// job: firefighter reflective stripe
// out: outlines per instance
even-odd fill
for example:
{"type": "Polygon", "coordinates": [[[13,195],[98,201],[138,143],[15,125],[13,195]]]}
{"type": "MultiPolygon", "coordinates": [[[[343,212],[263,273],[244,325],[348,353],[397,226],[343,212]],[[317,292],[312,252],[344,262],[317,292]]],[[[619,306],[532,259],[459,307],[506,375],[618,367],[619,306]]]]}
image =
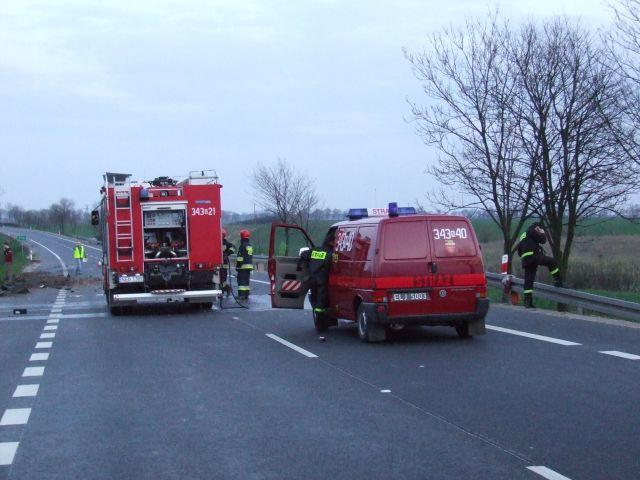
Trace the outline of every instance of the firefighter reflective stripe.
{"type": "Polygon", "coordinates": [[[527,234],[525,233],[527,232],[523,232],[520,237],[520,241],[524,240],[525,239],[527,234]]]}
{"type": "Polygon", "coordinates": [[[521,259],[522,258],[529,256],[534,255],[534,252],[532,251],[527,251],[529,252],[525,252],[521,255],[521,259]]]}
{"type": "Polygon", "coordinates": [[[252,264],[244,264],[239,267],[236,269],[243,270],[253,270],[253,268],[254,268],[252,264]]]}
{"type": "Polygon", "coordinates": [[[528,294],[533,293],[533,289],[529,289],[527,290],[523,290],[524,295],[525,294],[528,294]]]}
{"type": "Polygon", "coordinates": [[[311,253],[311,259],[318,260],[325,260],[327,253],[328,252],[322,251],[317,251],[313,250],[311,253]]]}
{"type": "Polygon", "coordinates": [[[312,310],[316,313],[322,313],[326,312],[326,308],[317,307],[312,310]]]}
{"type": "Polygon", "coordinates": [[[237,257],[236,260],[238,262],[242,262],[244,261],[244,257],[237,257]]]}
{"type": "Polygon", "coordinates": [[[253,255],[253,250],[252,246],[247,246],[246,249],[247,255],[253,255]]]}
{"type": "Polygon", "coordinates": [[[551,275],[555,275],[560,272],[559,268],[557,268],[551,271],[550,272],[551,275]]]}
{"type": "Polygon", "coordinates": [[[250,291],[250,287],[246,286],[239,286],[237,287],[238,291],[250,291]]]}

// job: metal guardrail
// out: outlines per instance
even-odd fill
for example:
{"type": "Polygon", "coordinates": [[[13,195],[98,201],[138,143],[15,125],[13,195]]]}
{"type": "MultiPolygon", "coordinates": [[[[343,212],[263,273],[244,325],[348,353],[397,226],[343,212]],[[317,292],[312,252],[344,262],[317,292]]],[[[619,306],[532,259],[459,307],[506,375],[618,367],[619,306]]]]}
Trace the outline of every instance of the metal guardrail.
{"type": "MultiPolygon", "coordinates": [[[[628,320],[636,321],[640,321],[640,303],[633,302],[607,297],[592,294],[571,289],[556,287],[546,284],[534,282],[535,296],[560,303],[577,307],[579,314],[586,310],[628,320]]],[[[491,272],[486,272],[487,284],[503,288],[502,282],[504,275],[491,272]]],[[[516,277],[512,276],[512,290],[522,294],[524,280],[516,277]]],[[[266,264],[268,259],[267,255],[253,255],[254,261],[256,263],[266,264]]]]}
{"type": "MultiPolygon", "coordinates": [[[[615,317],[636,321],[640,321],[640,303],[626,301],[592,294],[570,289],[556,287],[546,284],[535,282],[534,287],[535,296],[560,303],[578,307],[579,314],[584,310],[601,313],[615,317]]],[[[504,275],[490,272],[486,272],[487,283],[502,288],[502,281],[504,275]]],[[[512,276],[512,290],[522,294],[524,280],[512,276]]]]}

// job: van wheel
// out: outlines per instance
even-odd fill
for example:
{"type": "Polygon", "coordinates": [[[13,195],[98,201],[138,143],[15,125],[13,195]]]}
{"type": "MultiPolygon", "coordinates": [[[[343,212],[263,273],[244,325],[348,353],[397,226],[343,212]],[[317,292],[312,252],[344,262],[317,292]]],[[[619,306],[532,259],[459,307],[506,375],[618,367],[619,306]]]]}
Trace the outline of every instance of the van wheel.
{"type": "Polygon", "coordinates": [[[110,312],[112,316],[121,316],[123,313],[123,307],[117,306],[114,306],[110,307],[110,312]]]}
{"type": "Polygon", "coordinates": [[[465,322],[464,324],[458,325],[455,326],[455,329],[460,339],[466,339],[471,338],[471,336],[469,332],[469,323],[465,322]]]}
{"type": "Polygon", "coordinates": [[[362,304],[358,307],[357,316],[358,337],[364,342],[371,342],[384,341],[386,338],[386,329],[378,325],[372,324],[364,306],[362,304]]]}

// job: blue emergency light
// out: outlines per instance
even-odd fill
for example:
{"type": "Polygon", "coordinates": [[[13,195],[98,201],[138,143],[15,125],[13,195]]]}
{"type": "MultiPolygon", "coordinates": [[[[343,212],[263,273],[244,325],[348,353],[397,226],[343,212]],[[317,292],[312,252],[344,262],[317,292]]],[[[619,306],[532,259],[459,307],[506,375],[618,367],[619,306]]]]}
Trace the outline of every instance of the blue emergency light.
{"type": "Polygon", "coordinates": [[[412,215],[417,213],[414,207],[398,207],[397,202],[391,202],[388,206],[388,213],[389,217],[395,217],[401,215],[412,215]]]}
{"type": "Polygon", "coordinates": [[[347,217],[348,215],[349,220],[355,220],[363,218],[368,217],[368,212],[367,208],[355,208],[353,209],[349,209],[348,213],[347,217]]]}

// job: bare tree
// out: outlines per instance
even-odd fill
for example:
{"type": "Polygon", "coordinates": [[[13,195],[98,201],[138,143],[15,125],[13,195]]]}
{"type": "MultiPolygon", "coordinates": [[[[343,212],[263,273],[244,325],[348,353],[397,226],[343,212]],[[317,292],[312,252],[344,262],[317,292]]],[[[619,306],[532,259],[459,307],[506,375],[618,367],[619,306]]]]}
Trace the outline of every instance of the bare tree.
{"type": "Polygon", "coordinates": [[[259,165],[254,171],[252,177],[252,184],[256,197],[256,201],[266,212],[276,216],[282,223],[296,223],[308,228],[310,213],[318,203],[319,199],[315,187],[314,181],[304,174],[298,172],[284,159],[279,158],[274,166],[259,165]]]}
{"type": "Polygon", "coordinates": [[[432,37],[430,50],[416,55],[406,52],[405,56],[412,65],[415,76],[422,84],[424,92],[432,104],[426,108],[410,103],[417,131],[427,145],[436,145],[440,154],[438,164],[429,168],[430,172],[444,188],[430,197],[433,202],[447,210],[467,208],[479,208],[486,212],[502,231],[504,252],[513,254],[518,233],[530,214],[530,203],[534,172],[533,165],[525,160],[518,133],[520,110],[519,98],[514,90],[518,72],[509,55],[511,32],[507,25],[499,25],[497,15],[492,15],[487,24],[478,19],[469,20],[464,28],[447,30],[432,37]],[[454,197],[461,193],[469,200],[464,202],[454,197]]]}
{"type": "Polygon", "coordinates": [[[614,132],[622,129],[623,115],[617,99],[627,91],[621,79],[599,61],[606,53],[590,32],[564,18],[556,18],[539,26],[532,23],[523,26],[512,45],[513,59],[519,70],[518,81],[520,138],[535,172],[532,207],[541,218],[549,234],[550,247],[563,272],[567,273],[573,240],[578,222],[588,217],[605,213],[619,213],[634,189],[635,180],[630,163],[614,132]]]}
{"type": "Polygon", "coordinates": [[[74,207],[75,203],[71,200],[66,198],[61,198],[58,202],[51,205],[50,210],[51,218],[53,222],[59,229],[60,233],[65,233],[65,226],[72,224],[76,217],[76,213],[74,207]]]}
{"type": "Polygon", "coordinates": [[[614,15],[614,28],[605,32],[603,36],[608,52],[602,59],[615,75],[619,75],[628,90],[618,98],[619,104],[625,115],[625,122],[611,127],[625,153],[636,163],[640,165],[640,141],[638,127],[640,123],[640,0],[615,0],[607,3],[614,15]]]}

